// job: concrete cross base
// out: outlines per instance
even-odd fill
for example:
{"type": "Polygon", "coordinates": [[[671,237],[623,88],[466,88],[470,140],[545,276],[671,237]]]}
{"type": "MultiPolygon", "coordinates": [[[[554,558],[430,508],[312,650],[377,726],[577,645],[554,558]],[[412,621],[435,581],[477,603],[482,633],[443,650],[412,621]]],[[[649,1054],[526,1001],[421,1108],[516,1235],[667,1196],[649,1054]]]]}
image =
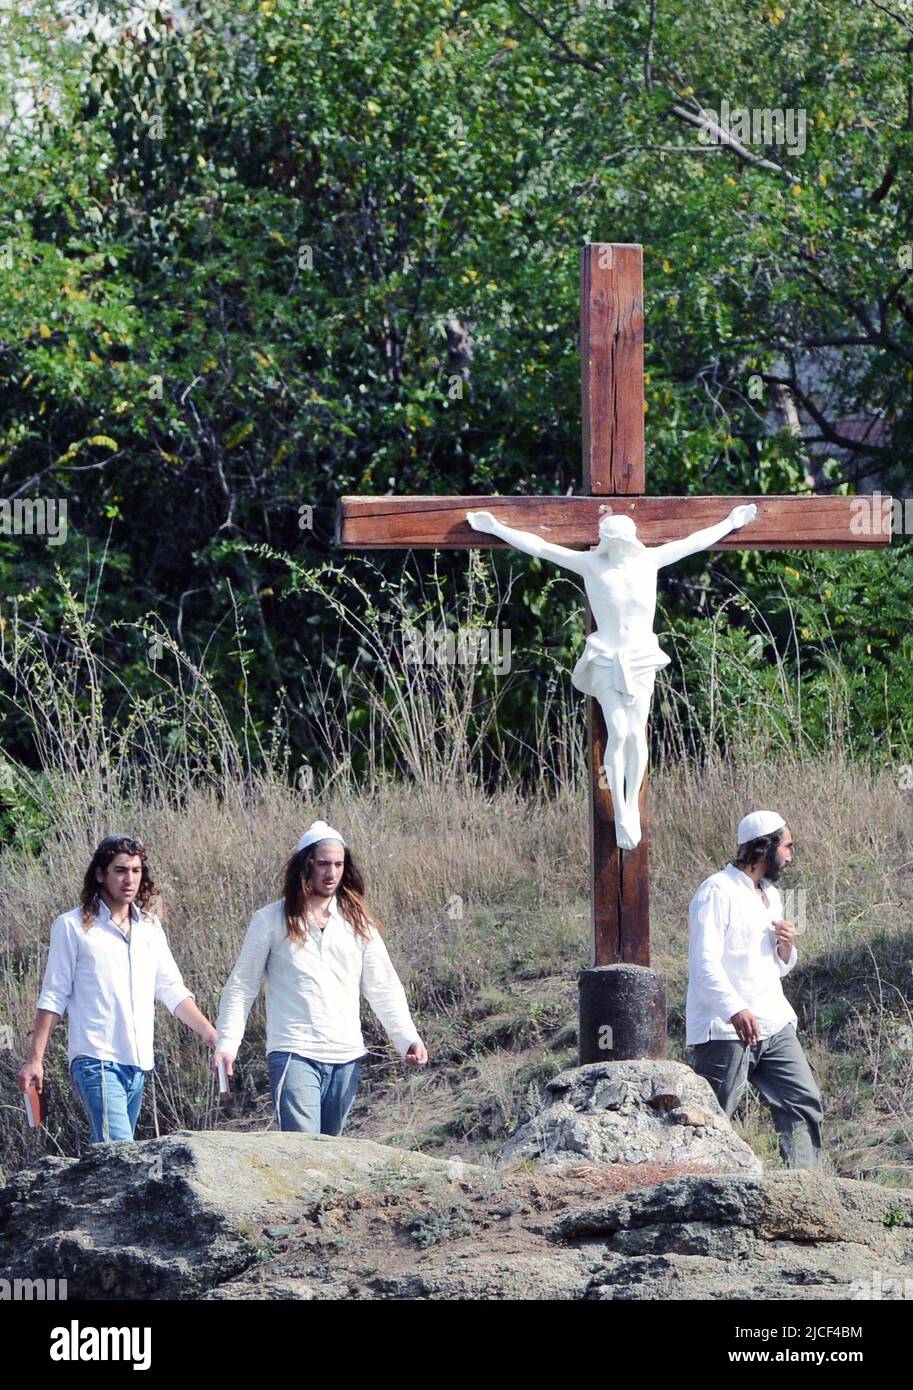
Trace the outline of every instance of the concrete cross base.
{"type": "Polygon", "coordinates": [[[633,964],[614,964],[584,969],[579,972],[579,1064],[583,1065],[598,1062],[664,1058],[666,1054],[666,997],[664,975],[650,968],[633,964]]]}

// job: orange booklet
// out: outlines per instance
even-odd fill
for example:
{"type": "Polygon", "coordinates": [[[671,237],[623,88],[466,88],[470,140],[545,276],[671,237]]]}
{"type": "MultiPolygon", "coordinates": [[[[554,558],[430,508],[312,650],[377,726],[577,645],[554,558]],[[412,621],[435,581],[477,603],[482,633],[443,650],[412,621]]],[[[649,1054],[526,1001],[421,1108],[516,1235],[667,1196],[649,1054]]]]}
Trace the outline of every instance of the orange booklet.
{"type": "Polygon", "coordinates": [[[36,1087],[32,1086],[21,1094],[30,1128],[37,1128],[45,1121],[47,1114],[47,1102],[44,1092],[39,1092],[36,1087]]]}

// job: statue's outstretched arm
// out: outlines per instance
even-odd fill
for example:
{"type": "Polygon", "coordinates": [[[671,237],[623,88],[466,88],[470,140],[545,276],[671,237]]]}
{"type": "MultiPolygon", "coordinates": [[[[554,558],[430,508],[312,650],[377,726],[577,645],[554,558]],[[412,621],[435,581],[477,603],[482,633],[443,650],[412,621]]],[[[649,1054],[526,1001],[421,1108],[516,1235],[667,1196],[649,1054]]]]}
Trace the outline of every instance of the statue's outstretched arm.
{"type": "Polygon", "coordinates": [[[532,533],[510,527],[498,521],[489,511],[473,511],[466,514],[467,521],[477,531],[495,535],[516,548],[532,556],[548,560],[579,575],[585,574],[589,562],[588,552],[577,551],[546,540],[532,533]]]}
{"type": "Polygon", "coordinates": [[[649,555],[658,568],[663,567],[706,549],[732,531],[750,523],[757,514],[757,506],[753,504],[746,504],[734,508],[727,518],[714,526],[705,528],[679,540],[650,548],[649,555]]]}

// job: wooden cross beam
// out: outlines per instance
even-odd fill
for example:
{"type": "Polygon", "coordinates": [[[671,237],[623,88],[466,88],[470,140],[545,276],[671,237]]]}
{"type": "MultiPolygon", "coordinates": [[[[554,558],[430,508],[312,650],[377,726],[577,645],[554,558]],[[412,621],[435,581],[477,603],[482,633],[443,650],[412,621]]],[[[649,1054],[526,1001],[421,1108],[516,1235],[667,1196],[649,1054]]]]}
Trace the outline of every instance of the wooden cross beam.
{"type": "MultiPolygon", "coordinates": [[[[647,546],[663,543],[723,520],[736,504],[755,502],[759,513],[749,527],[731,533],[712,549],[843,549],[887,546],[891,535],[891,513],[883,510],[880,532],[862,537],[853,532],[853,499],[839,496],[645,496],[642,246],[596,242],[581,251],[581,354],[583,441],[582,496],[345,497],[340,500],[336,543],[347,548],[443,548],[504,545],[498,538],[473,530],[465,520],[467,510],[489,510],[504,523],[581,550],[596,545],[599,520],[608,512],[632,516],[640,538],[647,546]]],[[[598,702],[588,699],[593,966],[650,965],[646,778],[641,794],[642,839],[634,850],[622,852],[616,845],[612,799],[602,773],[606,731],[598,702]]],[[[595,1038],[585,1038],[582,1008],[580,1049],[582,1062],[605,1056],[595,1038]]],[[[642,1054],[636,1042],[609,1049],[612,1058],[642,1054]]],[[[654,1040],[650,1056],[664,1045],[654,1040]]],[[[588,608],[587,631],[593,630],[588,608]]]]}

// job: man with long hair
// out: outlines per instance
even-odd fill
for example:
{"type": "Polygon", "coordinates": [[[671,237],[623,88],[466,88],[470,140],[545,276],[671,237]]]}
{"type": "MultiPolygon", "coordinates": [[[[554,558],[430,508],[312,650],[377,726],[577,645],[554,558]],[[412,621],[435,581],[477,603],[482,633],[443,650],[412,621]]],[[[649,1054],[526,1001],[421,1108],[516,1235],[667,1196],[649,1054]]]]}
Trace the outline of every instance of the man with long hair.
{"type": "Polygon", "coordinates": [[[154,1004],[160,1002],[213,1048],[217,1032],[193,1001],[171,953],[160,920],[149,908],[157,895],[143,843],[128,836],[114,835],[101,840],[85,873],[80,905],[58,917],[52,925],[50,950],[38,1003],[31,1048],[17,1079],[23,1092],[34,1086],[41,1093],[44,1083],[43,1059],[51,1033],[64,1014],[68,1013],[68,1055],[73,1083],[88,1116],[92,1142],[133,1141],[147,1072],[153,1069],[154,1004]]]}
{"type": "Polygon", "coordinates": [[[360,996],[365,997],[407,1066],[424,1066],[428,1054],[411,1017],[406,997],[376,923],[365,904],[363,879],[341,834],[319,819],[308,828],[286,866],[283,897],[253,915],[237,963],[224,988],[217,1025],[218,1037],[212,1065],[216,1070],[222,1061],[230,1077],[251,1006],[266,978],[267,1056],[271,1095],[279,1130],[341,1135],[358,1087],[361,1060],[366,1052],[360,1024],[360,996]]]}
{"type": "Polygon", "coordinates": [[[816,1169],[820,1162],[823,1105],[820,1090],[796,1033],[797,1018],[784,993],[781,980],[796,965],[796,925],[784,919],[782,899],[775,885],[792,859],[793,836],[782,816],[772,811],[757,811],[743,817],[738,827],[736,860],[704,881],[695,894],[689,909],[690,943],[687,1006],[687,1044],[694,1046],[694,1070],[708,1080],[725,1114],[731,1118],[749,1081],[769,1105],[779,1137],[780,1152],[788,1167],[816,1169]]]}

